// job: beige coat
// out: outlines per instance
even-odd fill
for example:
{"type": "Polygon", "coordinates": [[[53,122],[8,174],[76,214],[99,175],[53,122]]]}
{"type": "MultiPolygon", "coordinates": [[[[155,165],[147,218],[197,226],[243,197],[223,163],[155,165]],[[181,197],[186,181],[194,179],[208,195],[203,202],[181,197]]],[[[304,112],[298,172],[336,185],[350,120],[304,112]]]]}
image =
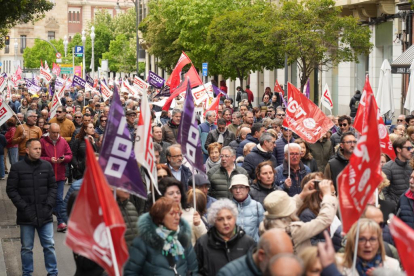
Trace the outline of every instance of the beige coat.
{"type": "Polygon", "coordinates": [[[182,214],[181,218],[188,222],[191,227],[192,232],[191,230],[192,238],[191,236],[192,242],[193,247],[198,239],[204,234],[207,233],[207,230],[203,222],[201,221],[200,220],[200,224],[197,226],[194,225],[193,220],[194,208],[190,207],[192,208],[184,209],[182,209],[182,214]]]}
{"type": "MultiPolygon", "coordinates": [[[[386,256],[385,255],[385,259],[383,263],[383,267],[395,271],[401,271],[400,264],[399,266],[399,261],[393,258],[386,256]]],[[[336,256],[336,260],[338,269],[341,273],[341,274],[345,276],[349,275],[350,276],[354,275],[352,272],[352,268],[350,268],[342,267],[341,265],[343,262],[343,253],[338,253],[336,256]]]]}
{"type": "MultiPolygon", "coordinates": [[[[292,222],[288,219],[267,219],[265,215],[264,221],[260,225],[259,232],[261,234],[268,229],[277,228],[285,230],[291,238],[294,246],[294,250],[296,254],[300,253],[305,248],[311,246],[310,238],[320,233],[331,225],[337,212],[338,202],[336,197],[329,195],[325,195],[322,200],[320,212],[316,218],[308,222],[296,221],[292,222]]],[[[303,203],[297,194],[295,197],[297,210],[303,203]]]]}

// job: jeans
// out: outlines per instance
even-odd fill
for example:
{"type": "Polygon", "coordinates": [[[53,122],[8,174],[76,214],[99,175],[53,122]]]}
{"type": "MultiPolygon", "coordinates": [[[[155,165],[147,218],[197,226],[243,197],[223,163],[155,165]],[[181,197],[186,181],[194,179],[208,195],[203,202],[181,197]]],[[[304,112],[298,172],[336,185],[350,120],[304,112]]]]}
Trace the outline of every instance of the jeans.
{"type": "Polygon", "coordinates": [[[55,214],[56,212],[57,221],[58,225],[64,222],[64,216],[62,216],[61,211],[63,204],[63,199],[64,187],[65,181],[63,180],[59,181],[57,181],[57,191],[56,204],[54,208],[55,214]]]}
{"type": "Polygon", "coordinates": [[[23,276],[31,276],[33,272],[33,254],[32,249],[33,249],[35,229],[37,230],[41,245],[42,245],[44,254],[45,266],[49,276],[53,276],[58,275],[57,262],[54,245],[53,232],[53,223],[51,222],[39,227],[28,225],[20,225],[21,238],[21,242],[22,246],[21,251],[22,266],[23,276]]]}
{"type": "Polygon", "coordinates": [[[4,155],[0,155],[0,178],[4,178],[5,176],[4,155]]]}
{"type": "Polygon", "coordinates": [[[18,147],[13,147],[15,148],[8,148],[8,153],[10,164],[12,165],[17,162],[18,162],[18,147]]]}

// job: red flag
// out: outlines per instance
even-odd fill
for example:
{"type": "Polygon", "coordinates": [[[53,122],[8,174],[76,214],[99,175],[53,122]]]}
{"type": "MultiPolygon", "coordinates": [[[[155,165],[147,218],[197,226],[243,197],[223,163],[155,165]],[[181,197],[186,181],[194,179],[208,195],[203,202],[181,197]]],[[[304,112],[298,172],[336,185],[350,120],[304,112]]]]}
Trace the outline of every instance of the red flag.
{"type": "Polygon", "coordinates": [[[322,137],[323,137],[325,133],[333,127],[333,122],[311,101],[294,86],[290,83],[288,83],[289,98],[288,105],[286,109],[286,117],[283,123],[283,125],[291,129],[303,139],[310,143],[314,143],[322,137]]]}
{"type": "Polygon", "coordinates": [[[397,248],[401,261],[403,267],[408,276],[414,276],[414,230],[411,228],[397,217],[392,215],[391,221],[389,227],[397,248]]]}
{"type": "Polygon", "coordinates": [[[351,227],[360,217],[372,195],[382,181],[380,162],[381,153],[380,149],[380,141],[378,133],[378,128],[376,116],[377,110],[374,104],[374,96],[370,95],[366,102],[367,104],[365,110],[362,132],[357,144],[348,164],[342,172],[337,176],[338,193],[343,226],[343,230],[346,234],[351,227]]]}
{"type": "Polygon", "coordinates": [[[61,69],[59,65],[54,63],[53,62],[52,73],[53,73],[58,76],[59,76],[61,69]]]}
{"type": "Polygon", "coordinates": [[[209,111],[214,111],[216,115],[216,119],[214,123],[215,124],[217,124],[218,116],[218,110],[220,99],[220,98],[221,97],[217,96],[212,104],[205,110],[204,115],[205,117],[206,112],[209,111]]]}
{"type": "Polygon", "coordinates": [[[284,92],[280,85],[279,84],[277,80],[275,81],[274,92],[281,93],[282,93],[283,97],[284,96],[284,92]]]}
{"type": "Polygon", "coordinates": [[[124,237],[126,226],[118,206],[111,191],[101,168],[96,160],[93,150],[88,140],[86,140],[86,169],[82,185],[72,211],[68,224],[68,229],[65,244],[70,247],[73,251],[94,261],[102,267],[111,275],[122,275],[123,267],[128,258],[128,252],[124,237]]]}
{"type": "MultiPolygon", "coordinates": [[[[382,117],[380,116],[378,106],[374,97],[373,102],[374,106],[377,111],[378,128],[379,132],[381,152],[388,155],[392,160],[395,160],[396,156],[393,148],[392,143],[389,138],[388,132],[386,128],[382,117]]],[[[367,74],[366,80],[363,91],[360,101],[355,119],[353,126],[358,132],[362,132],[363,118],[366,107],[366,100],[369,95],[374,95],[371,87],[369,81],[367,74]]]]}
{"type": "Polygon", "coordinates": [[[166,83],[170,88],[171,93],[173,93],[177,86],[180,84],[181,80],[180,75],[183,67],[188,64],[192,62],[191,61],[187,55],[183,52],[180,57],[172,73],[169,77],[166,83]]]}
{"type": "Polygon", "coordinates": [[[180,95],[180,93],[184,92],[186,90],[187,84],[188,79],[186,78],[175,90],[171,95],[166,101],[162,109],[163,110],[168,111],[174,98],[175,98],[180,95]]]}
{"type": "Polygon", "coordinates": [[[18,78],[21,79],[20,75],[22,74],[22,70],[19,65],[18,67],[15,74],[20,77],[18,78]]]}
{"type": "Polygon", "coordinates": [[[186,73],[184,77],[185,79],[190,78],[191,89],[195,87],[203,84],[202,80],[201,80],[197,71],[193,65],[192,64],[190,70],[186,73]]]}
{"type": "Polygon", "coordinates": [[[43,64],[42,59],[40,60],[41,64],[41,68],[43,68],[43,64]]]}

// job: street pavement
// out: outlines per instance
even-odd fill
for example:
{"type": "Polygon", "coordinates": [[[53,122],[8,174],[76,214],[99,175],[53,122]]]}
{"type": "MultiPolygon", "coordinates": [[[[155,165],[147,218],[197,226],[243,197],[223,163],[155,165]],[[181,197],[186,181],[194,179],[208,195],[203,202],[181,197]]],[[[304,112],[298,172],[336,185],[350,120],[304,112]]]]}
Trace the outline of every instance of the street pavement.
{"type": "MultiPolygon", "coordinates": [[[[22,276],[20,250],[21,246],[20,239],[20,228],[16,224],[16,209],[9,198],[7,197],[6,188],[7,174],[6,176],[6,180],[0,180],[0,276],[22,276]]],[[[59,275],[68,276],[74,275],[76,269],[72,251],[64,244],[65,234],[56,232],[56,219],[54,216],[54,231],[55,247],[58,265],[59,275]]],[[[44,276],[47,274],[44,263],[43,250],[40,244],[37,232],[35,238],[35,243],[33,251],[34,267],[34,271],[33,276],[44,276]]],[[[65,195],[69,187],[70,186],[65,185],[65,195]]]]}

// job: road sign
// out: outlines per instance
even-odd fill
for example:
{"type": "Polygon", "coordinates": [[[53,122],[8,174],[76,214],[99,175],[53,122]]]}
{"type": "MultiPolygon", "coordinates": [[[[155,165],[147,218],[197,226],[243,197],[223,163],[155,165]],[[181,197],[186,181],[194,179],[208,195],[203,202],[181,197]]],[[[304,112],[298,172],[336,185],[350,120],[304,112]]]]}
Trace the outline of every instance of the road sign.
{"type": "Polygon", "coordinates": [[[83,57],[83,46],[75,46],[75,56],[79,57],[83,57]]]}
{"type": "Polygon", "coordinates": [[[61,67],[61,69],[60,73],[63,74],[69,75],[73,75],[73,67],[61,67]]]}
{"type": "Polygon", "coordinates": [[[208,63],[202,63],[202,75],[205,77],[209,76],[208,75],[208,63]]]}
{"type": "Polygon", "coordinates": [[[0,67],[3,65],[1,61],[0,63],[0,67]]]}
{"type": "Polygon", "coordinates": [[[56,58],[56,63],[61,63],[62,61],[61,57],[60,59],[59,57],[57,60],[56,58]]]}
{"type": "Polygon", "coordinates": [[[56,54],[56,58],[59,59],[62,57],[61,53],[57,52],[56,54]]]}

